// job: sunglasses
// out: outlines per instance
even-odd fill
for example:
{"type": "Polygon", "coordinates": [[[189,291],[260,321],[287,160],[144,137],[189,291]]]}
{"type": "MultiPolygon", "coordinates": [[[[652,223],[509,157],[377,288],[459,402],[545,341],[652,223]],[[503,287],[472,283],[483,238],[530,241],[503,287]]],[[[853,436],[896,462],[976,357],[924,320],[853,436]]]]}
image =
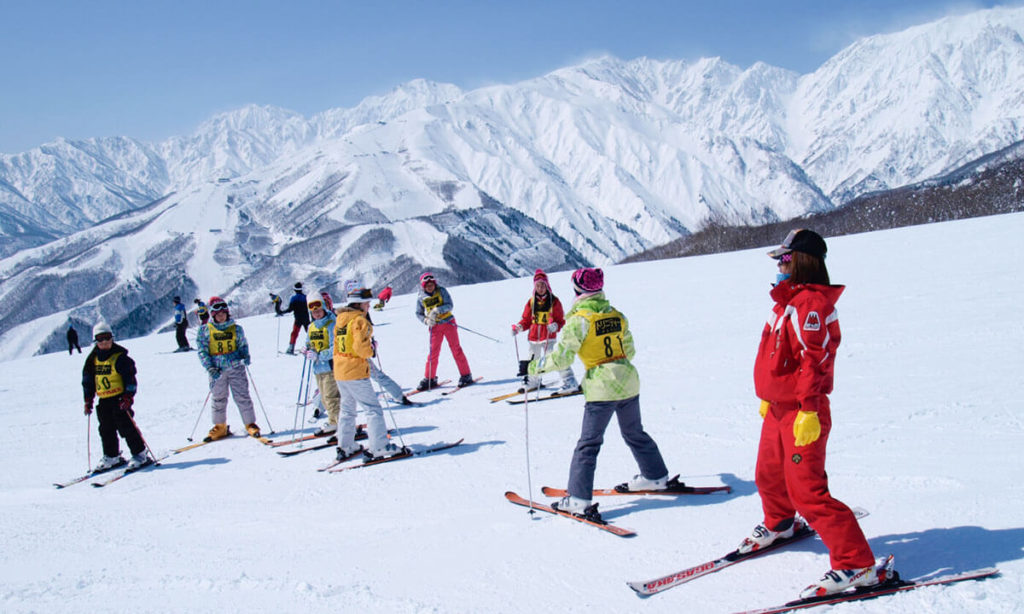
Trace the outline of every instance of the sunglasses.
{"type": "Polygon", "coordinates": [[[101,333],[95,337],[95,342],[100,342],[109,341],[113,339],[113,335],[109,333],[101,333]]]}
{"type": "Polygon", "coordinates": [[[781,264],[782,263],[790,263],[793,258],[792,252],[781,255],[777,258],[777,262],[781,264]]]}

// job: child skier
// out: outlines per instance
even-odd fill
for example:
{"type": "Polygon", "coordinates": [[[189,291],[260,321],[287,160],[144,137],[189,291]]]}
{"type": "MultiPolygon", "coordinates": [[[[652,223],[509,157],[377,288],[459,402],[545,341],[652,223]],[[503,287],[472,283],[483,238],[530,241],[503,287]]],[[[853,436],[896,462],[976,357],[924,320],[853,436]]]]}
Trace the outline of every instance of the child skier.
{"type": "Polygon", "coordinates": [[[174,315],[176,339],[178,347],[174,352],[183,352],[191,350],[186,334],[187,326],[188,328],[187,312],[185,306],[183,305],[179,296],[173,297],[174,309],[174,315]]]}
{"type": "MultiPolygon", "coordinates": [[[[541,387],[541,377],[527,375],[527,369],[530,361],[539,358],[543,355],[551,352],[555,346],[557,333],[565,324],[562,305],[559,299],[551,293],[547,275],[542,269],[537,269],[534,276],[534,292],[532,298],[527,301],[520,320],[511,326],[513,336],[524,330],[528,330],[530,353],[526,359],[519,362],[519,377],[527,376],[526,386],[519,390],[523,392],[541,387]]],[[[566,393],[575,391],[579,388],[570,365],[560,372],[562,385],[558,393],[566,393]]]]}
{"type": "Polygon", "coordinates": [[[597,504],[591,504],[594,473],[605,430],[613,415],[617,417],[621,435],[633,454],[641,472],[623,485],[628,490],[652,490],[665,489],[668,481],[668,471],[657,444],[643,429],[640,412],[638,372],[631,363],[635,350],[627,319],[608,302],[603,292],[603,271],[598,268],[583,268],[574,272],[572,278],[576,299],[570,311],[560,339],[554,350],[542,359],[531,361],[527,370],[531,375],[563,369],[572,364],[577,353],[586,368],[582,386],[586,401],[581,436],[576,446],[570,467],[568,495],[553,505],[557,509],[584,516],[598,518],[597,504]]]}
{"type": "Polygon", "coordinates": [[[366,413],[368,440],[365,453],[367,460],[403,454],[408,451],[388,441],[383,412],[369,378],[370,372],[369,361],[373,353],[372,341],[373,327],[367,316],[372,294],[368,288],[358,288],[351,291],[347,296],[348,304],[337,311],[333,349],[334,372],[341,398],[341,417],[337,453],[338,461],[350,458],[361,450],[355,443],[357,407],[361,405],[366,413]]]}
{"type": "Polygon", "coordinates": [[[340,406],[340,395],[333,371],[333,342],[336,319],[335,314],[326,307],[323,297],[310,299],[307,305],[313,319],[307,331],[307,358],[312,361],[312,368],[315,375],[322,402],[327,415],[327,421],[322,424],[315,434],[323,436],[333,434],[337,429],[340,406]]]}
{"type": "Polygon", "coordinates": [[[208,323],[209,317],[209,310],[206,304],[201,299],[197,298],[193,300],[196,305],[196,313],[200,321],[200,325],[204,325],[208,323]]]}
{"type": "Polygon", "coordinates": [[[377,304],[374,305],[374,309],[379,311],[383,309],[392,296],[392,290],[391,286],[388,286],[380,292],[377,296],[378,300],[377,304]]]}
{"type": "Polygon", "coordinates": [[[212,400],[211,413],[214,425],[204,441],[214,441],[230,436],[231,432],[226,422],[226,410],[229,392],[234,399],[249,435],[253,437],[260,437],[260,429],[256,423],[253,403],[249,394],[246,368],[250,363],[250,353],[242,326],[232,321],[227,303],[217,295],[209,299],[212,321],[198,329],[197,346],[200,362],[209,375],[212,400]]]}
{"type": "Polygon", "coordinates": [[[94,397],[99,396],[96,412],[104,456],[92,472],[97,473],[125,465],[126,461],[121,457],[118,435],[124,438],[132,455],[127,467],[134,470],[154,462],[147,452],[146,446],[134,420],[133,402],[137,387],[135,362],[128,356],[128,350],[114,342],[111,327],[101,320],[92,328],[95,345],[87,357],[83,368],[84,414],[91,415],[94,405],[94,397]]]}
{"type": "Polygon", "coordinates": [[[421,391],[431,389],[438,385],[436,374],[442,340],[447,341],[460,374],[457,386],[462,387],[473,384],[473,379],[469,365],[459,341],[458,328],[452,313],[453,302],[446,289],[437,285],[436,280],[432,273],[426,272],[420,276],[421,289],[415,308],[416,316],[429,328],[429,351],[425,369],[425,375],[416,389],[421,391]]]}

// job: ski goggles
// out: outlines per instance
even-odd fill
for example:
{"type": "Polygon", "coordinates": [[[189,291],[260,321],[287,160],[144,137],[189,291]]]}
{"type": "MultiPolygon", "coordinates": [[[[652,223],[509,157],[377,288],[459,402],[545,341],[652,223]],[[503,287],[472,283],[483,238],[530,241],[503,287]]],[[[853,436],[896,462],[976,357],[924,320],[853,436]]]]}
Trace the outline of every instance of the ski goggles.
{"type": "Polygon", "coordinates": [[[372,299],[373,295],[371,290],[367,288],[363,288],[349,292],[348,297],[350,299],[372,299]]]}
{"type": "Polygon", "coordinates": [[[323,309],[324,307],[322,300],[314,300],[307,303],[309,310],[323,309]]]}
{"type": "Polygon", "coordinates": [[[109,341],[113,339],[113,335],[110,333],[100,333],[94,337],[96,342],[100,342],[109,341]]]}
{"type": "Polygon", "coordinates": [[[226,302],[218,302],[211,305],[210,307],[213,312],[226,311],[228,310],[228,306],[226,302]]]}

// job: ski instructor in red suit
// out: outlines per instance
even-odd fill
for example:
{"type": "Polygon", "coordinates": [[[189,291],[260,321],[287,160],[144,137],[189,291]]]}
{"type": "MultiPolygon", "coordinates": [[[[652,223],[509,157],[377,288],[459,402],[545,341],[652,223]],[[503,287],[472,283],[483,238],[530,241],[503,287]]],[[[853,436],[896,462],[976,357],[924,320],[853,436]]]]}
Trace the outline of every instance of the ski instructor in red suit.
{"type": "Polygon", "coordinates": [[[781,537],[788,537],[800,528],[804,519],[820,536],[830,553],[831,570],[800,594],[805,597],[836,593],[851,587],[871,585],[884,579],[889,571],[876,565],[874,555],[851,509],[830,495],[825,468],[826,446],[832,422],[828,395],[832,391],[835,359],[841,336],[835,305],[845,286],[831,285],[825,262],[827,248],[824,239],[812,230],[800,229],[790,232],[782,246],[768,253],[777,261],[779,271],[775,285],[770,294],[775,304],[761,337],[754,368],[754,381],[763,419],[755,478],[763,506],[764,520],[740,546],[740,552],[761,549],[781,537]]]}

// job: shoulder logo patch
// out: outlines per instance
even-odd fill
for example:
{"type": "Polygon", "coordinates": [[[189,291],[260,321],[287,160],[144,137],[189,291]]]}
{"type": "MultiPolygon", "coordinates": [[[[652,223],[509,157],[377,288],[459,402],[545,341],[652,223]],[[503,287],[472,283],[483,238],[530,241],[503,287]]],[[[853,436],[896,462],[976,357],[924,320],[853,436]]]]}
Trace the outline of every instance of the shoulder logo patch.
{"type": "Polygon", "coordinates": [[[807,316],[802,330],[811,331],[819,331],[821,328],[821,320],[819,314],[815,311],[810,311],[807,316]]]}

